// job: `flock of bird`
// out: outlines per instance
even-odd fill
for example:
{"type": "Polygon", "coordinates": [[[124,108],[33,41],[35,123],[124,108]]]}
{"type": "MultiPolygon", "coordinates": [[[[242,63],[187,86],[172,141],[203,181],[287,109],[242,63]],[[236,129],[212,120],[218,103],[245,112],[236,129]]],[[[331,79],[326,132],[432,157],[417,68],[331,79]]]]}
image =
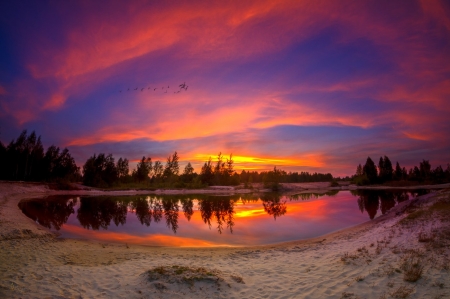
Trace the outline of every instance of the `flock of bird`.
{"type": "MultiPolygon", "coordinates": [[[[187,91],[188,87],[185,83],[185,82],[179,85],[179,90],[175,91],[174,90],[174,94],[180,93],[182,90],[187,91]]],[[[160,89],[158,88],[153,88],[149,87],[147,88],[143,87],[145,88],[140,88],[141,93],[142,92],[145,90],[152,90],[155,92],[160,89]]],[[[166,91],[162,93],[168,93],[170,86],[167,86],[167,88],[165,86],[161,87],[161,89],[166,91]]],[[[126,91],[128,92],[131,91],[139,91],[139,88],[137,87],[133,89],[128,88],[126,91]]],[[[122,93],[123,90],[119,90],[119,93],[122,93]]]]}

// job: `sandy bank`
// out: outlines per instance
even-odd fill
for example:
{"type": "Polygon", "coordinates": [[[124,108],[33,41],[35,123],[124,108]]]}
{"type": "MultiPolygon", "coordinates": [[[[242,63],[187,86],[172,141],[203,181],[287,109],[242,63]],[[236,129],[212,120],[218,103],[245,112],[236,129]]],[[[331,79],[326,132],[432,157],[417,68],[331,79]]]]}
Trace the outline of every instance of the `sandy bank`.
{"type": "Polygon", "coordinates": [[[94,194],[89,191],[53,191],[39,185],[0,183],[0,298],[272,298],[402,298],[444,298],[450,295],[450,217],[446,214],[450,199],[450,190],[442,190],[399,205],[386,214],[373,221],[319,238],[268,246],[241,248],[173,248],[101,243],[88,241],[56,239],[53,235],[22,214],[17,205],[21,199],[57,194],[94,194]],[[421,277],[415,282],[405,280],[408,263],[423,267],[421,277]]]}

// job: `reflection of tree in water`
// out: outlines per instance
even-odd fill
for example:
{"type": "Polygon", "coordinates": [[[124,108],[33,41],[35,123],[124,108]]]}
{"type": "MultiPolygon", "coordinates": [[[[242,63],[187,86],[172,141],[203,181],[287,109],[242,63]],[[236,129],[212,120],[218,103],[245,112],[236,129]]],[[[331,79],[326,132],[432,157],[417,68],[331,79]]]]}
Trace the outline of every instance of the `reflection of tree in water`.
{"type": "Polygon", "coordinates": [[[367,212],[371,220],[376,216],[379,207],[383,215],[392,208],[398,203],[402,202],[409,199],[408,193],[403,191],[387,190],[356,190],[351,192],[354,196],[359,196],[358,200],[357,200],[359,208],[362,212],[367,211],[367,212]]]}
{"type": "Polygon", "coordinates": [[[100,227],[107,230],[107,228],[113,220],[117,227],[120,224],[125,224],[128,205],[126,201],[121,201],[116,198],[108,197],[102,197],[90,198],[81,198],[80,203],[80,207],[77,212],[77,218],[82,226],[88,229],[98,230],[100,227]]]}
{"type": "Polygon", "coordinates": [[[152,220],[152,213],[150,207],[149,202],[147,198],[136,198],[131,201],[130,206],[131,210],[134,211],[137,217],[141,224],[144,224],[149,227],[152,220]]]}
{"type": "Polygon", "coordinates": [[[184,214],[189,222],[194,212],[193,209],[193,200],[189,198],[183,198],[179,201],[181,201],[182,207],[184,214]]]}
{"type": "Polygon", "coordinates": [[[150,225],[153,220],[157,224],[162,218],[164,213],[164,209],[161,200],[155,197],[136,197],[131,200],[130,207],[132,211],[134,211],[139,221],[147,226],[151,226],[150,225]]]}
{"type": "Polygon", "coordinates": [[[162,204],[164,209],[164,215],[166,219],[166,221],[167,227],[171,228],[175,234],[178,228],[178,216],[179,208],[178,204],[179,200],[174,198],[167,198],[162,200],[162,204]]]}
{"type": "Polygon", "coordinates": [[[326,195],[329,196],[334,196],[339,193],[339,190],[330,190],[323,193],[312,193],[314,192],[301,193],[290,195],[285,196],[288,197],[290,201],[295,200],[304,200],[317,199],[326,195]]]}
{"type": "Polygon", "coordinates": [[[168,227],[175,233],[178,229],[179,205],[180,200],[185,217],[190,220],[193,213],[193,202],[191,199],[187,198],[178,199],[177,197],[166,197],[162,198],[152,197],[141,197],[139,198],[135,198],[131,201],[130,206],[131,210],[135,212],[139,221],[149,227],[152,221],[158,224],[164,215],[168,227]]]}
{"type": "Polygon", "coordinates": [[[394,207],[396,203],[395,200],[395,196],[393,192],[382,190],[384,191],[380,191],[379,195],[380,201],[380,209],[383,216],[388,210],[389,210],[394,207]]]}
{"type": "Polygon", "coordinates": [[[35,200],[23,201],[19,203],[19,207],[25,215],[37,222],[41,225],[50,229],[53,227],[54,229],[59,230],[63,224],[65,224],[72,213],[74,213],[74,207],[77,203],[77,199],[72,197],[64,197],[58,196],[56,197],[49,197],[44,200],[35,200]]]}
{"type": "Polygon", "coordinates": [[[222,233],[224,224],[225,224],[232,234],[234,223],[234,206],[235,202],[233,199],[226,197],[227,198],[217,197],[209,197],[202,199],[198,199],[198,204],[202,219],[207,224],[211,227],[211,221],[214,217],[217,222],[217,228],[220,234],[222,233]]]}
{"type": "Polygon", "coordinates": [[[409,196],[407,192],[397,192],[395,196],[397,203],[400,203],[404,201],[409,200],[409,196]]]}
{"type": "Polygon", "coordinates": [[[275,220],[276,220],[276,218],[281,216],[285,214],[287,210],[286,204],[286,200],[282,202],[280,196],[277,194],[272,194],[268,193],[270,194],[264,194],[261,198],[263,205],[264,209],[269,215],[273,215],[275,220]]]}
{"type": "Polygon", "coordinates": [[[372,190],[359,190],[359,192],[358,205],[361,211],[362,212],[367,211],[368,215],[369,215],[370,219],[374,219],[377,213],[379,207],[379,203],[378,194],[372,190]]]}

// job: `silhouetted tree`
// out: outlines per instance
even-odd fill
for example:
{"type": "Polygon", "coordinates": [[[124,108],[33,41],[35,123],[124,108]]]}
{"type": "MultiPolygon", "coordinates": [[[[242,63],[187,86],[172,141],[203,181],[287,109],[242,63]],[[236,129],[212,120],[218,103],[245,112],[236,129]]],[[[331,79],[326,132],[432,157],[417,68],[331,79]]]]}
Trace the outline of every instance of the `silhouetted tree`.
{"type": "Polygon", "coordinates": [[[12,140],[6,148],[1,142],[0,149],[0,179],[15,180],[28,180],[44,181],[67,180],[73,181],[79,179],[79,169],[76,165],[68,150],[64,149],[61,153],[58,147],[50,146],[44,156],[44,150],[40,136],[38,138],[34,131],[28,136],[25,129],[16,140],[12,140]]]}
{"type": "Polygon", "coordinates": [[[181,176],[182,181],[186,183],[188,183],[192,181],[196,174],[194,173],[194,169],[189,161],[188,163],[184,169],[183,173],[181,176]]]}
{"type": "Polygon", "coordinates": [[[363,168],[363,171],[370,183],[371,184],[372,184],[376,183],[378,179],[377,170],[377,169],[373,161],[370,157],[368,157],[365,164],[363,168]]]}
{"type": "Polygon", "coordinates": [[[437,166],[435,170],[433,170],[431,174],[432,178],[433,181],[437,183],[443,183],[445,181],[445,177],[446,177],[445,173],[442,167],[441,166],[437,166]]]}
{"type": "Polygon", "coordinates": [[[175,151],[173,155],[168,157],[167,160],[164,171],[163,176],[165,180],[173,180],[173,177],[178,175],[179,173],[179,158],[177,152],[175,151]]]}
{"type": "Polygon", "coordinates": [[[5,179],[8,177],[7,173],[7,169],[6,148],[2,142],[0,140],[0,179],[5,179]]]}
{"type": "Polygon", "coordinates": [[[424,161],[420,162],[420,178],[423,180],[427,180],[430,178],[431,170],[431,166],[428,160],[422,160],[424,161]]]}
{"type": "Polygon", "coordinates": [[[162,177],[164,171],[163,166],[161,162],[162,161],[155,161],[153,168],[153,178],[157,181],[159,181],[162,177]]]}
{"type": "Polygon", "coordinates": [[[129,176],[129,163],[128,159],[120,157],[118,161],[117,162],[116,168],[117,170],[117,174],[118,178],[123,180],[124,179],[129,176]]]}
{"type": "Polygon", "coordinates": [[[234,168],[233,170],[234,165],[233,167],[234,162],[232,158],[232,154],[231,152],[229,158],[227,158],[226,167],[226,171],[229,177],[231,177],[234,173],[234,168]]]}
{"type": "Polygon", "coordinates": [[[266,188],[270,188],[273,191],[278,191],[280,188],[280,183],[282,175],[283,177],[283,172],[277,169],[275,165],[273,171],[266,172],[263,178],[264,187],[266,188]]]}
{"type": "Polygon", "coordinates": [[[210,185],[213,183],[214,173],[213,173],[211,157],[210,157],[208,161],[204,163],[204,164],[201,169],[200,178],[202,182],[202,183],[210,185]]]}
{"type": "Polygon", "coordinates": [[[116,166],[114,161],[114,157],[110,154],[106,156],[104,153],[100,153],[97,157],[95,154],[87,160],[83,167],[83,183],[88,186],[101,187],[111,186],[118,181],[118,174],[116,166]]]}
{"type": "Polygon", "coordinates": [[[140,182],[145,181],[149,179],[149,175],[152,170],[152,162],[150,157],[146,158],[144,155],[141,160],[137,165],[136,171],[134,172],[133,172],[135,179],[139,181],[140,182]]]}
{"type": "Polygon", "coordinates": [[[402,168],[400,166],[398,162],[396,162],[395,172],[394,173],[394,177],[396,180],[400,180],[404,179],[403,174],[402,168]]]}
{"type": "Polygon", "coordinates": [[[360,163],[357,167],[356,174],[357,176],[361,176],[365,173],[363,173],[363,169],[361,164],[360,163]]]}
{"type": "Polygon", "coordinates": [[[380,182],[384,182],[391,181],[392,179],[393,169],[392,164],[390,160],[387,156],[384,156],[384,158],[380,157],[379,168],[379,176],[380,182]]]}

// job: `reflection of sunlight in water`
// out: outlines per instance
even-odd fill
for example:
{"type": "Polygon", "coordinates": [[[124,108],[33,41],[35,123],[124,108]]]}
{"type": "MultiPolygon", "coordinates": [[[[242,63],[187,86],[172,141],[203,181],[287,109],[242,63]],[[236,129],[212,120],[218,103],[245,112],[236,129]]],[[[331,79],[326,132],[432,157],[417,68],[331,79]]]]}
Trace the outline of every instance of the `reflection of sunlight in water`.
{"type": "Polygon", "coordinates": [[[251,209],[253,210],[248,210],[238,211],[235,213],[235,217],[252,217],[256,216],[265,215],[266,213],[264,209],[251,209]]]}
{"type": "Polygon", "coordinates": [[[181,195],[120,196],[116,197],[109,196],[89,197],[54,196],[44,199],[21,201],[18,205],[26,215],[41,225],[60,233],[62,237],[91,239],[158,246],[234,246],[268,244],[315,237],[367,221],[385,213],[398,203],[416,195],[412,192],[365,191],[344,191],[325,194],[302,194],[291,196],[276,194],[247,195],[243,196],[181,195]]]}

